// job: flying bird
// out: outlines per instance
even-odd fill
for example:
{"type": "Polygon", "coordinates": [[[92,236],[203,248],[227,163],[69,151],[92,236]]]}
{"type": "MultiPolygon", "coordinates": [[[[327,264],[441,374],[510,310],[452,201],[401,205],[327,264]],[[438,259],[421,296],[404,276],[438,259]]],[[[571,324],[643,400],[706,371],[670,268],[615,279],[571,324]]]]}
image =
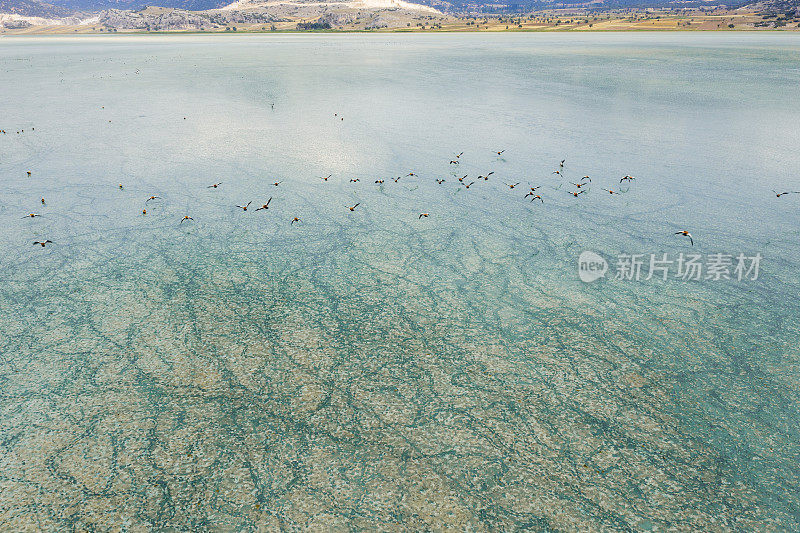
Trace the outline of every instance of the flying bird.
{"type": "Polygon", "coordinates": [[[191,217],[187,215],[181,219],[180,225],[181,224],[185,221],[189,220],[193,220],[191,221],[195,220],[191,217]]]}
{"type": "Polygon", "coordinates": [[[282,183],[281,181],[277,181],[272,184],[273,185],[277,187],[280,183],[282,183]]]}
{"type": "Polygon", "coordinates": [[[628,175],[626,175],[620,179],[620,183],[624,182],[622,181],[627,181],[629,182],[635,180],[636,178],[632,176],[628,175]]]}
{"type": "MultiPolygon", "coordinates": [[[[533,195],[531,202],[536,201],[534,200],[539,199],[542,204],[543,202],[543,200],[541,196],[539,195],[533,195]]],[[[530,194],[532,194],[531,192],[530,194]]]]}
{"type": "Polygon", "coordinates": [[[675,235],[679,235],[688,237],[690,239],[690,243],[693,247],[693,238],[691,234],[687,231],[686,230],[682,230],[682,231],[675,232],[675,235]]]}
{"type": "Polygon", "coordinates": [[[423,218],[423,217],[427,218],[429,217],[429,213],[421,213],[418,218],[419,219],[423,218]]]}
{"type": "Polygon", "coordinates": [[[506,151],[505,148],[504,150],[498,151],[496,152],[498,156],[499,156],[506,151]]]}
{"type": "Polygon", "coordinates": [[[603,188],[601,189],[611,194],[618,194],[618,192],[615,192],[615,191],[603,188]]]}
{"type": "Polygon", "coordinates": [[[35,241],[34,240],[33,245],[39,245],[44,248],[47,244],[51,244],[53,242],[50,240],[47,240],[43,241],[35,241]]]}
{"type": "Polygon", "coordinates": [[[292,221],[291,221],[290,225],[292,225],[296,222],[300,222],[301,220],[297,217],[293,217],[292,221]]]}
{"type": "Polygon", "coordinates": [[[249,206],[251,205],[252,201],[249,201],[247,204],[243,205],[238,205],[235,207],[240,208],[244,211],[247,211],[249,206]]]}
{"type": "Polygon", "coordinates": [[[353,183],[358,182],[361,180],[357,178],[353,179],[351,177],[350,182],[353,183]]]}
{"type": "Polygon", "coordinates": [[[41,215],[33,213],[30,213],[26,215],[22,218],[32,218],[41,216],[41,215]]]}
{"type": "Polygon", "coordinates": [[[587,192],[584,190],[580,190],[576,192],[568,191],[567,192],[575,197],[578,197],[578,195],[587,192]]]}
{"type": "Polygon", "coordinates": [[[351,212],[355,210],[355,208],[359,206],[360,204],[361,203],[356,203],[356,204],[352,206],[348,206],[348,208],[351,212]]]}
{"type": "Polygon", "coordinates": [[[41,203],[43,206],[46,205],[46,202],[44,198],[41,198],[41,203]]]}
{"type": "Polygon", "coordinates": [[[512,184],[506,184],[510,189],[514,189],[518,184],[519,186],[519,182],[512,184]]]}
{"type": "Polygon", "coordinates": [[[262,210],[266,210],[270,207],[269,206],[270,201],[271,203],[272,197],[270,197],[267,202],[260,207],[256,208],[255,211],[262,210]]]}
{"type": "Polygon", "coordinates": [[[323,180],[324,181],[328,181],[328,179],[333,175],[331,174],[326,177],[321,177],[319,178],[323,180]]]}
{"type": "Polygon", "coordinates": [[[452,160],[448,163],[452,165],[453,164],[459,164],[459,161],[457,160],[452,160]]]}
{"type": "Polygon", "coordinates": [[[215,189],[219,187],[219,184],[220,186],[222,182],[220,182],[207,186],[207,188],[215,188],[215,189]]]}
{"type": "Polygon", "coordinates": [[[776,197],[780,197],[784,195],[791,194],[800,194],[800,191],[794,191],[780,192],[780,193],[774,190],[771,191],[776,194],[776,197]]]}
{"type": "Polygon", "coordinates": [[[445,182],[445,179],[436,179],[437,184],[441,184],[445,182]]]}
{"type": "Polygon", "coordinates": [[[375,183],[378,184],[383,184],[384,182],[384,180],[382,179],[378,179],[380,180],[375,180],[375,183]]]}
{"type": "Polygon", "coordinates": [[[469,187],[475,183],[477,182],[474,181],[472,182],[468,183],[470,184],[465,184],[465,188],[467,189],[471,188],[469,187]]]}
{"type": "Polygon", "coordinates": [[[580,189],[581,187],[589,185],[587,182],[582,182],[580,183],[571,183],[575,186],[580,189]]]}

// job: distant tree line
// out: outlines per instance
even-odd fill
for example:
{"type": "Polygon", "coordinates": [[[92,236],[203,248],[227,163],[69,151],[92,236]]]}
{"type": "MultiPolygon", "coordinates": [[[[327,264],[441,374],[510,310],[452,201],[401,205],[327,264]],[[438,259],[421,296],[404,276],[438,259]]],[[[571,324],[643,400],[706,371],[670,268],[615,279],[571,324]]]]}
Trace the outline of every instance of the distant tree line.
{"type": "Polygon", "coordinates": [[[297,30],[327,30],[332,28],[330,22],[302,22],[297,24],[297,30]]]}

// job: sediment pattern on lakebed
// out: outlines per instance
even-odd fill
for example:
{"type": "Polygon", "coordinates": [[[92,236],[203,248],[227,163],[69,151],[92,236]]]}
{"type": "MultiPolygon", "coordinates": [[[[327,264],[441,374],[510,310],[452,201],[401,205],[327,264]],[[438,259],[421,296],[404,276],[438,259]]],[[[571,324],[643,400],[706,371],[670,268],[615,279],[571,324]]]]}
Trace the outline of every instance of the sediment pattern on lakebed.
{"type": "Polygon", "coordinates": [[[754,408],[762,402],[790,402],[789,384],[766,379],[745,347],[734,348],[740,361],[739,372],[715,370],[735,335],[724,324],[732,318],[704,304],[701,296],[644,324],[619,319],[618,312],[634,299],[630,293],[596,308],[575,309],[577,300],[525,282],[525,270],[480,260],[503,252],[493,240],[473,236],[453,244],[448,265],[436,265],[414,253],[427,243],[397,245],[394,257],[374,257],[375,240],[365,235],[341,252],[324,240],[303,243],[305,256],[319,261],[316,267],[296,268],[296,253],[274,254],[269,261],[204,255],[175,258],[167,246],[122,259],[87,257],[91,271],[69,271],[33,285],[23,276],[3,289],[3,433],[0,518],[11,529],[271,528],[490,529],[791,529],[797,524],[790,492],[786,512],[767,511],[758,499],[766,485],[796,486],[796,442],[781,441],[754,408]],[[743,450],[722,450],[712,441],[741,439],[735,419],[770,438],[738,442],[743,450]],[[466,278],[432,275],[453,269],[469,273],[466,278]],[[747,454],[760,470],[741,471],[747,454]],[[489,277],[498,293],[485,294],[489,277]],[[719,412],[737,404],[738,414],[719,412]]]}
{"type": "Polygon", "coordinates": [[[0,531],[396,530],[401,531],[800,531],[800,241],[799,194],[775,195],[795,190],[800,102],[797,34],[596,34],[195,36],[55,37],[5,39],[0,51],[0,251],[0,531]],[[693,254],[763,255],[759,279],[641,279],[614,279],[614,256],[693,254]],[[611,263],[606,278],[582,283],[576,264],[583,251],[594,251],[611,263]]]}

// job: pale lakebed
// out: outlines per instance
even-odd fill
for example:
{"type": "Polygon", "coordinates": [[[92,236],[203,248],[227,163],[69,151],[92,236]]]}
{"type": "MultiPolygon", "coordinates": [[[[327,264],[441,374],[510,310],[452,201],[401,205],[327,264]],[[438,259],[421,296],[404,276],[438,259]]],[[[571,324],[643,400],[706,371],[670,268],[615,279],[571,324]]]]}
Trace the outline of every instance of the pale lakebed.
{"type": "Polygon", "coordinates": [[[796,530],[800,527],[800,438],[798,434],[799,194],[776,197],[770,190],[800,190],[800,37],[775,33],[608,34],[95,36],[0,38],[0,220],[0,523],[3,529],[285,529],[796,530]],[[613,280],[617,254],[682,254],[762,255],[758,280],[650,279],[613,280]],[[581,283],[576,264],[582,250],[595,250],[611,262],[607,279],[581,283]],[[584,174],[593,179],[577,199],[567,193],[584,174]],[[523,198],[532,185],[544,202],[523,198]],[[629,173],[638,179],[622,187],[618,180],[629,173]],[[673,233],[689,229],[696,244],[673,233]],[[253,211],[272,197],[269,210],[253,211]],[[52,239],[44,250],[32,241],[52,239]]]}

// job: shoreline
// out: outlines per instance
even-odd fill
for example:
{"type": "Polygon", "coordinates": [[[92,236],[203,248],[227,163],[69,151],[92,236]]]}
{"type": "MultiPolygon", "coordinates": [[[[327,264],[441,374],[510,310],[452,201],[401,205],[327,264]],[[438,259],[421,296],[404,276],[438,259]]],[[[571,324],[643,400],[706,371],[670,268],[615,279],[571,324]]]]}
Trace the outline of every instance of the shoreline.
{"type": "Polygon", "coordinates": [[[195,30],[185,31],[180,30],[168,31],[130,31],[110,32],[88,31],[79,32],[55,31],[1,32],[0,37],[33,37],[94,36],[118,37],[151,35],[155,36],[176,35],[225,35],[229,36],[244,35],[312,35],[387,34],[424,35],[447,34],[480,34],[484,33],[495,34],[536,34],[557,33],[561,34],[604,33],[785,33],[800,33],[800,28],[766,28],[718,29],[667,29],[663,28],[578,30],[562,29],[556,29],[476,30],[467,31],[442,29],[438,30],[408,30],[398,29],[364,30],[278,30],[274,31],[240,30],[235,32],[225,31],[199,31],[195,30]]]}
{"type": "Polygon", "coordinates": [[[442,13],[437,16],[405,12],[388,12],[384,10],[369,10],[355,14],[350,10],[322,15],[318,12],[292,14],[259,10],[243,10],[235,21],[229,18],[217,19],[219,11],[192,12],[167,8],[150,8],[140,11],[96,12],[92,18],[39,20],[27,19],[1,20],[10,15],[0,14],[0,36],[94,34],[106,35],[121,34],[307,34],[392,33],[527,33],[644,32],[800,32],[800,15],[782,17],[772,12],[730,10],[654,11],[649,10],[616,12],[567,11],[535,12],[502,15],[498,14],[466,14],[454,15],[442,13]]]}

